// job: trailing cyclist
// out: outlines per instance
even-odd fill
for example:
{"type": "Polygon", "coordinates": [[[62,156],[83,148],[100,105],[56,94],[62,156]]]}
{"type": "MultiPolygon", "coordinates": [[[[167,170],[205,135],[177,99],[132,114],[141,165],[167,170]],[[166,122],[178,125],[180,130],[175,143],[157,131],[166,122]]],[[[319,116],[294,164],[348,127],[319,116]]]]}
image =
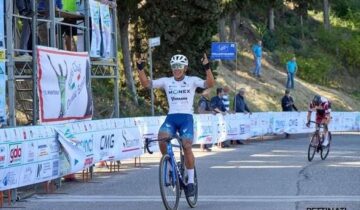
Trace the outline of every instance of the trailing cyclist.
{"type": "MultiPolygon", "coordinates": [[[[206,73],[206,80],[204,80],[194,76],[186,76],[186,72],[188,68],[188,60],[185,55],[178,54],[173,56],[170,61],[170,64],[173,75],[172,77],[164,77],[150,81],[144,71],[145,62],[141,59],[137,61],[137,66],[141,85],[146,88],[161,88],[165,90],[169,107],[169,111],[165,120],[165,121],[160,128],[158,135],[158,139],[162,139],[172,137],[178,132],[181,139],[183,139],[183,144],[185,160],[185,165],[187,169],[188,181],[185,191],[186,196],[192,196],[195,194],[194,179],[194,164],[195,160],[192,150],[192,144],[194,136],[193,121],[193,103],[196,87],[205,88],[209,88],[213,87],[215,82],[206,53],[201,60],[202,60],[203,69],[206,73]]],[[[159,141],[160,150],[164,156],[166,153],[166,142],[159,141]]]]}
{"type": "Polygon", "coordinates": [[[316,111],[316,123],[323,124],[324,126],[324,133],[325,137],[322,146],[327,146],[329,142],[328,131],[328,126],[330,122],[331,118],[330,114],[331,112],[331,103],[326,98],[319,95],[315,95],[311,102],[310,101],[307,117],[307,122],[306,126],[308,127],[310,126],[310,122],[311,116],[312,111],[316,111]]]}

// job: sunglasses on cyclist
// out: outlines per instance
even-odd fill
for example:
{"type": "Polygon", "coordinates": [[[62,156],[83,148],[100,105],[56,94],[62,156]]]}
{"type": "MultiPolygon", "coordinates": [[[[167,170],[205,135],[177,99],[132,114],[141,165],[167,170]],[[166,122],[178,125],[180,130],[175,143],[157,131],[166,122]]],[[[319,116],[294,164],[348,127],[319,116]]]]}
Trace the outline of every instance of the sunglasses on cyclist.
{"type": "Polygon", "coordinates": [[[183,69],[184,69],[186,65],[182,64],[175,63],[177,64],[172,64],[171,67],[172,70],[183,69]]]}

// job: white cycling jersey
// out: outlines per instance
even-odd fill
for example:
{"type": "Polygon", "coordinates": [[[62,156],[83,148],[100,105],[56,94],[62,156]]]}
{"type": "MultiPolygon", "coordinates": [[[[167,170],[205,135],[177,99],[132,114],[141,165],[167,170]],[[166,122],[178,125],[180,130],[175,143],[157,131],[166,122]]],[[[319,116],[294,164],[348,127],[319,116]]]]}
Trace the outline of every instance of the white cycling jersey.
{"type": "Polygon", "coordinates": [[[166,93],[169,106],[169,110],[168,114],[180,113],[189,114],[193,114],[193,104],[196,87],[205,88],[205,80],[199,78],[194,76],[185,76],[183,80],[177,81],[172,77],[165,77],[157,79],[152,81],[152,88],[160,88],[164,89],[166,93]]]}

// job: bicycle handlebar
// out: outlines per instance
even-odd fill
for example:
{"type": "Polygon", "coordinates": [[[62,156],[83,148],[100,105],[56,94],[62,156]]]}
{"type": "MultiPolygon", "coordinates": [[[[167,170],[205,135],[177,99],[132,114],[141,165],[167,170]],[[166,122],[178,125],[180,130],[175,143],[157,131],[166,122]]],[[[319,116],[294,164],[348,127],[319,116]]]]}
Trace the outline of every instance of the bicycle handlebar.
{"type": "Polygon", "coordinates": [[[153,153],[149,148],[149,143],[152,142],[151,139],[147,138],[145,138],[145,144],[146,150],[147,150],[149,154],[153,154],[153,153]]]}
{"type": "Polygon", "coordinates": [[[149,154],[153,154],[153,153],[149,148],[149,144],[152,142],[159,141],[157,142],[161,141],[165,141],[169,142],[173,139],[177,139],[180,145],[179,147],[182,146],[182,142],[180,141],[180,137],[177,135],[173,137],[168,137],[160,139],[153,140],[149,138],[145,138],[145,144],[146,150],[147,150],[149,154]]]}
{"type": "Polygon", "coordinates": [[[324,123],[318,123],[314,121],[310,121],[308,122],[313,123],[319,125],[320,128],[323,128],[324,127],[324,123]]]}

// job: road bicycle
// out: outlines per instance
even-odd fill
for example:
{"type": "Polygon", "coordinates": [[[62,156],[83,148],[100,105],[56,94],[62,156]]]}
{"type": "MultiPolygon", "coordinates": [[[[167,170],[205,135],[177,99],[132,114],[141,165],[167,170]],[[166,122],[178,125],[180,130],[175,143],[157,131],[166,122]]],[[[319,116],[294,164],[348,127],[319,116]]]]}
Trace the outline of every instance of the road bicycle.
{"type": "Polygon", "coordinates": [[[322,144],[325,138],[324,131],[323,132],[324,124],[317,123],[313,121],[309,121],[312,123],[316,124],[316,129],[311,138],[308,149],[308,161],[312,161],[314,157],[316,151],[318,153],[320,152],[321,159],[324,160],[325,160],[329,153],[330,149],[331,140],[332,138],[331,133],[332,132],[328,131],[328,135],[329,141],[327,145],[328,146],[323,146],[322,144]]]}
{"type": "MultiPolygon", "coordinates": [[[[157,140],[146,138],[145,141],[145,146],[148,153],[152,154],[153,152],[149,150],[149,146],[152,142],[161,141],[165,141],[166,143],[167,153],[163,155],[160,161],[159,166],[159,183],[162,200],[164,205],[167,210],[175,210],[178,208],[179,202],[181,195],[182,190],[186,187],[188,177],[187,176],[185,164],[184,159],[184,154],[183,150],[182,141],[178,135],[173,137],[157,140]],[[174,152],[173,147],[179,148],[179,161],[176,160],[174,152]],[[171,143],[175,141],[175,142],[179,144],[171,143]]],[[[192,208],[196,207],[198,196],[198,180],[196,170],[194,166],[194,185],[195,191],[194,196],[189,197],[185,195],[186,200],[189,206],[192,208]]]]}

